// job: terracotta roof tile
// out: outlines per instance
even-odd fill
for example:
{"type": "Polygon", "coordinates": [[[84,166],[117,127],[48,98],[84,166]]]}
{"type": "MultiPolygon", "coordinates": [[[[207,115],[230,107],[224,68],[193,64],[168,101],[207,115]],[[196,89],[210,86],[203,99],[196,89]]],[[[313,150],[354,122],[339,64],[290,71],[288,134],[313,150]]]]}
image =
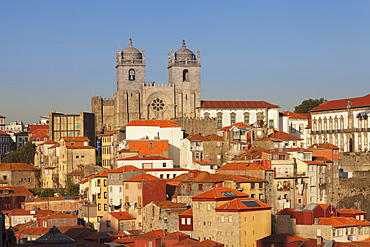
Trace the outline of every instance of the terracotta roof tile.
{"type": "Polygon", "coordinates": [[[264,101],[202,101],[201,103],[201,107],[199,108],[215,108],[219,109],[226,108],[230,108],[234,109],[239,108],[279,108],[279,106],[268,103],[264,101]]]}
{"type": "Polygon", "coordinates": [[[223,131],[227,131],[234,127],[240,128],[243,129],[251,127],[251,126],[242,122],[237,122],[239,123],[236,123],[230,126],[226,126],[218,130],[223,131]]]}
{"type": "Polygon", "coordinates": [[[13,196],[24,195],[33,195],[26,187],[22,186],[1,186],[0,189],[0,195],[3,197],[13,196]]]}
{"type": "Polygon", "coordinates": [[[217,164],[207,159],[203,159],[201,160],[195,160],[194,162],[200,165],[217,165],[217,164]]]}
{"type": "Polygon", "coordinates": [[[311,149],[317,149],[315,148],[322,149],[330,149],[339,150],[339,147],[336,146],[330,143],[316,143],[312,145],[308,148],[311,149]]]}
{"type": "Polygon", "coordinates": [[[357,210],[351,209],[337,209],[337,213],[342,214],[363,214],[367,212],[364,211],[357,210]]]}
{"type": "Polygon", "coordinates": [[[115,218],[118,220],[132,220],[137,219],[131,215],[127,212],[111,212],[110,214],[115,218]]]}
{"type": "Polygon", "coordinates": [[[140,235],[135,238],[140,239],[156,239],[163,238],[170,233],[166,232],[168,231],[160,230],[154,230],[149,232],[148,232],[140,235]]]}
{"type": "Polygon", "coordinates": [[[230,188],[224,187],[220,187],[218,188],[213,188],[204,192],[198,194],[194,196],[192,196],[192,200],[196,201],[197,200],[207,199],[208,200],[232,199],[233,198],[240,197],[244,198],[249,197],[249,195],[230,188]]]}
{"type": "Polygon", "coordinates": [[[52,140],[47,140],[49,141],[46,141],[42,143],[41,142],[38,146],[49,144],[53,144],[54,145],[58,143],[52,140]]]}
{"type": "Polygon", "coordinates": [[[308,113],[309,114],[303,113],[296,113],[288,111],[284,111],[282,112],[285,116],[289,116],[290,118],[303,119],[308,119],[310,118],[310,114],[308,113]]]}
{"type": "Polygon", "coordinates": [[[0,115],[0,118],[7,118],[4,116],[0,115]]]}
{"type": "Polygon", "coordinates": [[[0,130],[0,135],[5,135],[9,136],[9,134],[5,132],[0,130]]]}
{"type": "Polygon", "coordinates": [[[192,208],[189,208],[189,209],[185,211],[182,213],[181,214],[181,215],[186,216],[192,216],[193,215],[192,208]]]}
{"type": "Polygon", "coordinates": [[[190,238],[187,238],[177,243],[173,244],[173,246],[194,246],[199,243],[199,242],[190,238]]]}
{"type": "Polygon", "coordinates": [[[309,240],[307,238],[303,238],[299,236],[292,234],[281,233],[277,234],[273,234],[269,236],[265,237],[261,239],[257,240],[257,242],[268,243],[285,243],[304,242],[309,240]]]}
{"type": "Polygon", "coordinates": [[[322,111],[336,109],[346,109],[349,103],[353,107],[357,107],[370,106],[370,94],[367,95],[362,97],[345,99],[336,100],[328,101],[324,102],[315,108],[311,110],[311,112],[322,111]]]}
{"type": "Polygon", "coordinates": [[[148,155],[146,156],[142,156],[142,158],[139,154],[138,156],[128,157],[129,158],[117,159],[120,160],[172,160],[171,158],[167,158],[162,156],[156,156],[152,155],[148,156],[148,155]]]}
{"type": "Polygon", "coordinates": [[[276,215],[291,215],[291,212],[296,210],[294,209],[296,208],[286,208],[284,209],[283,209],[277,212],[276,215]]]}
{"type": "Polygon", "coordinates": [[[88,137],[70,137],[64,136],[66,137],[62,137],[60,138],[66,141],[88,141],[86,142],[90,141],[88,137]]]}
{"type": "Polygon", "coordinates": [[[192,134],[187,137],[185,138],[188,139],[191,141],[208,141],[208,139],[206,137],[199,134],[192,134]]]}
{"type": "Polygon", "coordinates": [[[369,226],[370,224],[367,222],[366,222],[352,218],[340,217],[332,217],[330,218],[319,218],[320,220],[318,224],[319,225],[330,225],[333,227],[339,227],[358,226],[369,226]]]}
{"type": "Polygon", "coordinates": [[[229,163],[218,169],[219,170],[269,170],[267,171],[273,170],[263,166],[256,163],[229,163]]]}
{"type": "Polygon", "coordinates": [[[78,145],[76,146],[66,146],[67,149],[95,149],[95,148],[91,146],[78,145]]]}
{"type": "Polygon", "coordinates": [[[273,131],[275,132],[268,137],[273,138],[284,140],[302,140],[302,138],[299,138],[282,131],[273,131]]]}
{"type": "Polygon", "coordinates": [[[149,174],[141,174],[139,175],[134,177],[123,181],[126,182],[140,182],[144,180],[164,180],[162,179],[161,179],[149,174]]]}
{"type": "Polygon", "coordinates": [[[94,176],[97,177],[108,177],[108,170],[105,170],[100,173],[94,176]]]}
{"type": "Polygon", "coordinates": [[[269,205],[261,201],[250,198],[235,198],[229,202],[221,205],[215,209],[217,212],[224,211],[238,211],[257,210],[262,210],[269,209],[273,208],[269,205]]]}
{"type": "Polygon", "coordinates": [[[116,169],[108,170],[108,173],[113,173],[118,172],[118,173],[130,171],[139,171],[140,169],[135,166],[129,165],[124,165],[126,166],[122,166],[116,169]]]}
{"type": "Polygon", "coordinates": [[[33,166],[25,163],[0,163],[0,170],[3,171],[24,171],[28,170],[30,171],[35,170],[39,170],[33,166]]]}
{"type": "Polygon", "coordinates": [[[205,137],[209,140],[207,141],[224,141],[224,138],[215,134],[210,134],[212,135],[208,135],[205,137]]]}

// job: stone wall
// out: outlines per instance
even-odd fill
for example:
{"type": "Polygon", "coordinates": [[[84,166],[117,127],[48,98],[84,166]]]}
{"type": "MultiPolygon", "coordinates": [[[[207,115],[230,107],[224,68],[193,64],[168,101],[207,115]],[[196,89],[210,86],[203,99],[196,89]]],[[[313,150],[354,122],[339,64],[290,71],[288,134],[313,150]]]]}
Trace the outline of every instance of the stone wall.
{"type": "Polygon", "coordinates": [[[370,169],[370,153],[368,152],[363,152],[359,153],[340,153],[340,156],[339,165],[345,172],[364,171],[369,171],[370,169]]]}
{"type": "Polygon", "coordinates": [[[369,177],[370,175],[370,171],[362,171],[360,172],[354,172],[352,178],[344,179],[340,179],[340,189],[338,195],[338,208],[346,208],[364,211],[370,216],[370,181],[369,177]]]}
{"type": "Polygon", "coordinates": [[[174,121],[184,129],[186,134],[189,135],[195,133],[196,133],[200,134],[204,136],[212,134],[217,134],[218,129],[217,126],[217,122],[216,118],[173,118],[170,120],[174,121]]]}

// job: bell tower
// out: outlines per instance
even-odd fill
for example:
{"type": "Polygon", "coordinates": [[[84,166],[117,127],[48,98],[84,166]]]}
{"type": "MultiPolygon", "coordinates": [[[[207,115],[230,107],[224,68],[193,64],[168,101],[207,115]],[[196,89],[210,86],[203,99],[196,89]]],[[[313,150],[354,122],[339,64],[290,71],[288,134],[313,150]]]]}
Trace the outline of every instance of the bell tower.
{"type": "Polygon", "coordinates": [[[128,47],[122,50],[118,50],[116,53],[116,74],[117,90],[115,94],[116,103],[115,104],[115,128],[121,127],[133,119],[142,119],[141,112],[142,91],[145,80],[145,66],[146,68],[144,50],[140,51],[133,47],[132,39],[130,38],[128,43],[128,47]]]}
{"type": "Polygon", "coordinates": [[[187,48],[185,40],[182,40],[182,48],[175,52],[173,51],[168,54],[168,75],[169,85],[172,85],[175,89],[175,118],[180,117],[197,117],[199,116],[197,108],[200,107],[200,66],[201,68],[200,59],[200,51],[197,52],[197,55],[187,48]]]}

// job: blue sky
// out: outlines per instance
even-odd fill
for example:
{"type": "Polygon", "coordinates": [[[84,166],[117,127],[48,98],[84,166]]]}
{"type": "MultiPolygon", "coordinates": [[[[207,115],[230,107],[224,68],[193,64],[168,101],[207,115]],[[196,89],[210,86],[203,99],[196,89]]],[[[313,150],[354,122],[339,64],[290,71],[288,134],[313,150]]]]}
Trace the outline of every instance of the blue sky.
{"type": "Polygon", "coordinates": [[[37,122],[40,115],[45,115],[54,110],[65,113],[76,113],[90,110],[90,100],[92,96],[113,97],[115,90],[115,53],[118,48],[126,48],[128,37],[132,37],[135,48],[146,50],[146,80],[167,83],[167,51],[181,48],[181,40],[186,39],[188,48],[194,51],[201,50],[202,72],[202,99],[215,100],[263,100],[281,106],[282,110],[291,110],[303,100],[311,98],[341,99],[366,95],[370,90],[370,1],[324,1],[320,0],[300,1],[275,0],[265,1],[117,1],[10,1],[0,0],[0,115],[7,116],[7,122],[21,120],[27,123],[37,122]]]}

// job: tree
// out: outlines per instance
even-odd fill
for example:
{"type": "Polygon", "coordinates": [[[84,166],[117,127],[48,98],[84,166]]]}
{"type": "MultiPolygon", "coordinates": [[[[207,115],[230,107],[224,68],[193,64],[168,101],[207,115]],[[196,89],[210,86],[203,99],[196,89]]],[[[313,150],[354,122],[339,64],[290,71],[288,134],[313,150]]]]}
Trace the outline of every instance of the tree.
{"type": "Polygon", "coordinates": [[[23,147],[18,148],[18,149],[12,152],[4,158],[2,162],[7,163],[22,163],[33,164],[34,162],[34,157],[36,148],[34,144],[30,141],[28,142],[26,142],[23,147]]]}
{"type": "Polygon", "coordinates": [[[74,184],[72,181],[71,177],[68,177],[67,180],[67,189],[66,196],[79,196],[79,184],[74,184]]]}
{"type": "Polygon", "coordinates": [[[308,113],[313,109],[319,105],[327,100],[323,98],[319,98],[321,99],[310,99],[302,101],[302,103],[300,105],[296,106],[294,112],[297,113],[308,113]]]}

